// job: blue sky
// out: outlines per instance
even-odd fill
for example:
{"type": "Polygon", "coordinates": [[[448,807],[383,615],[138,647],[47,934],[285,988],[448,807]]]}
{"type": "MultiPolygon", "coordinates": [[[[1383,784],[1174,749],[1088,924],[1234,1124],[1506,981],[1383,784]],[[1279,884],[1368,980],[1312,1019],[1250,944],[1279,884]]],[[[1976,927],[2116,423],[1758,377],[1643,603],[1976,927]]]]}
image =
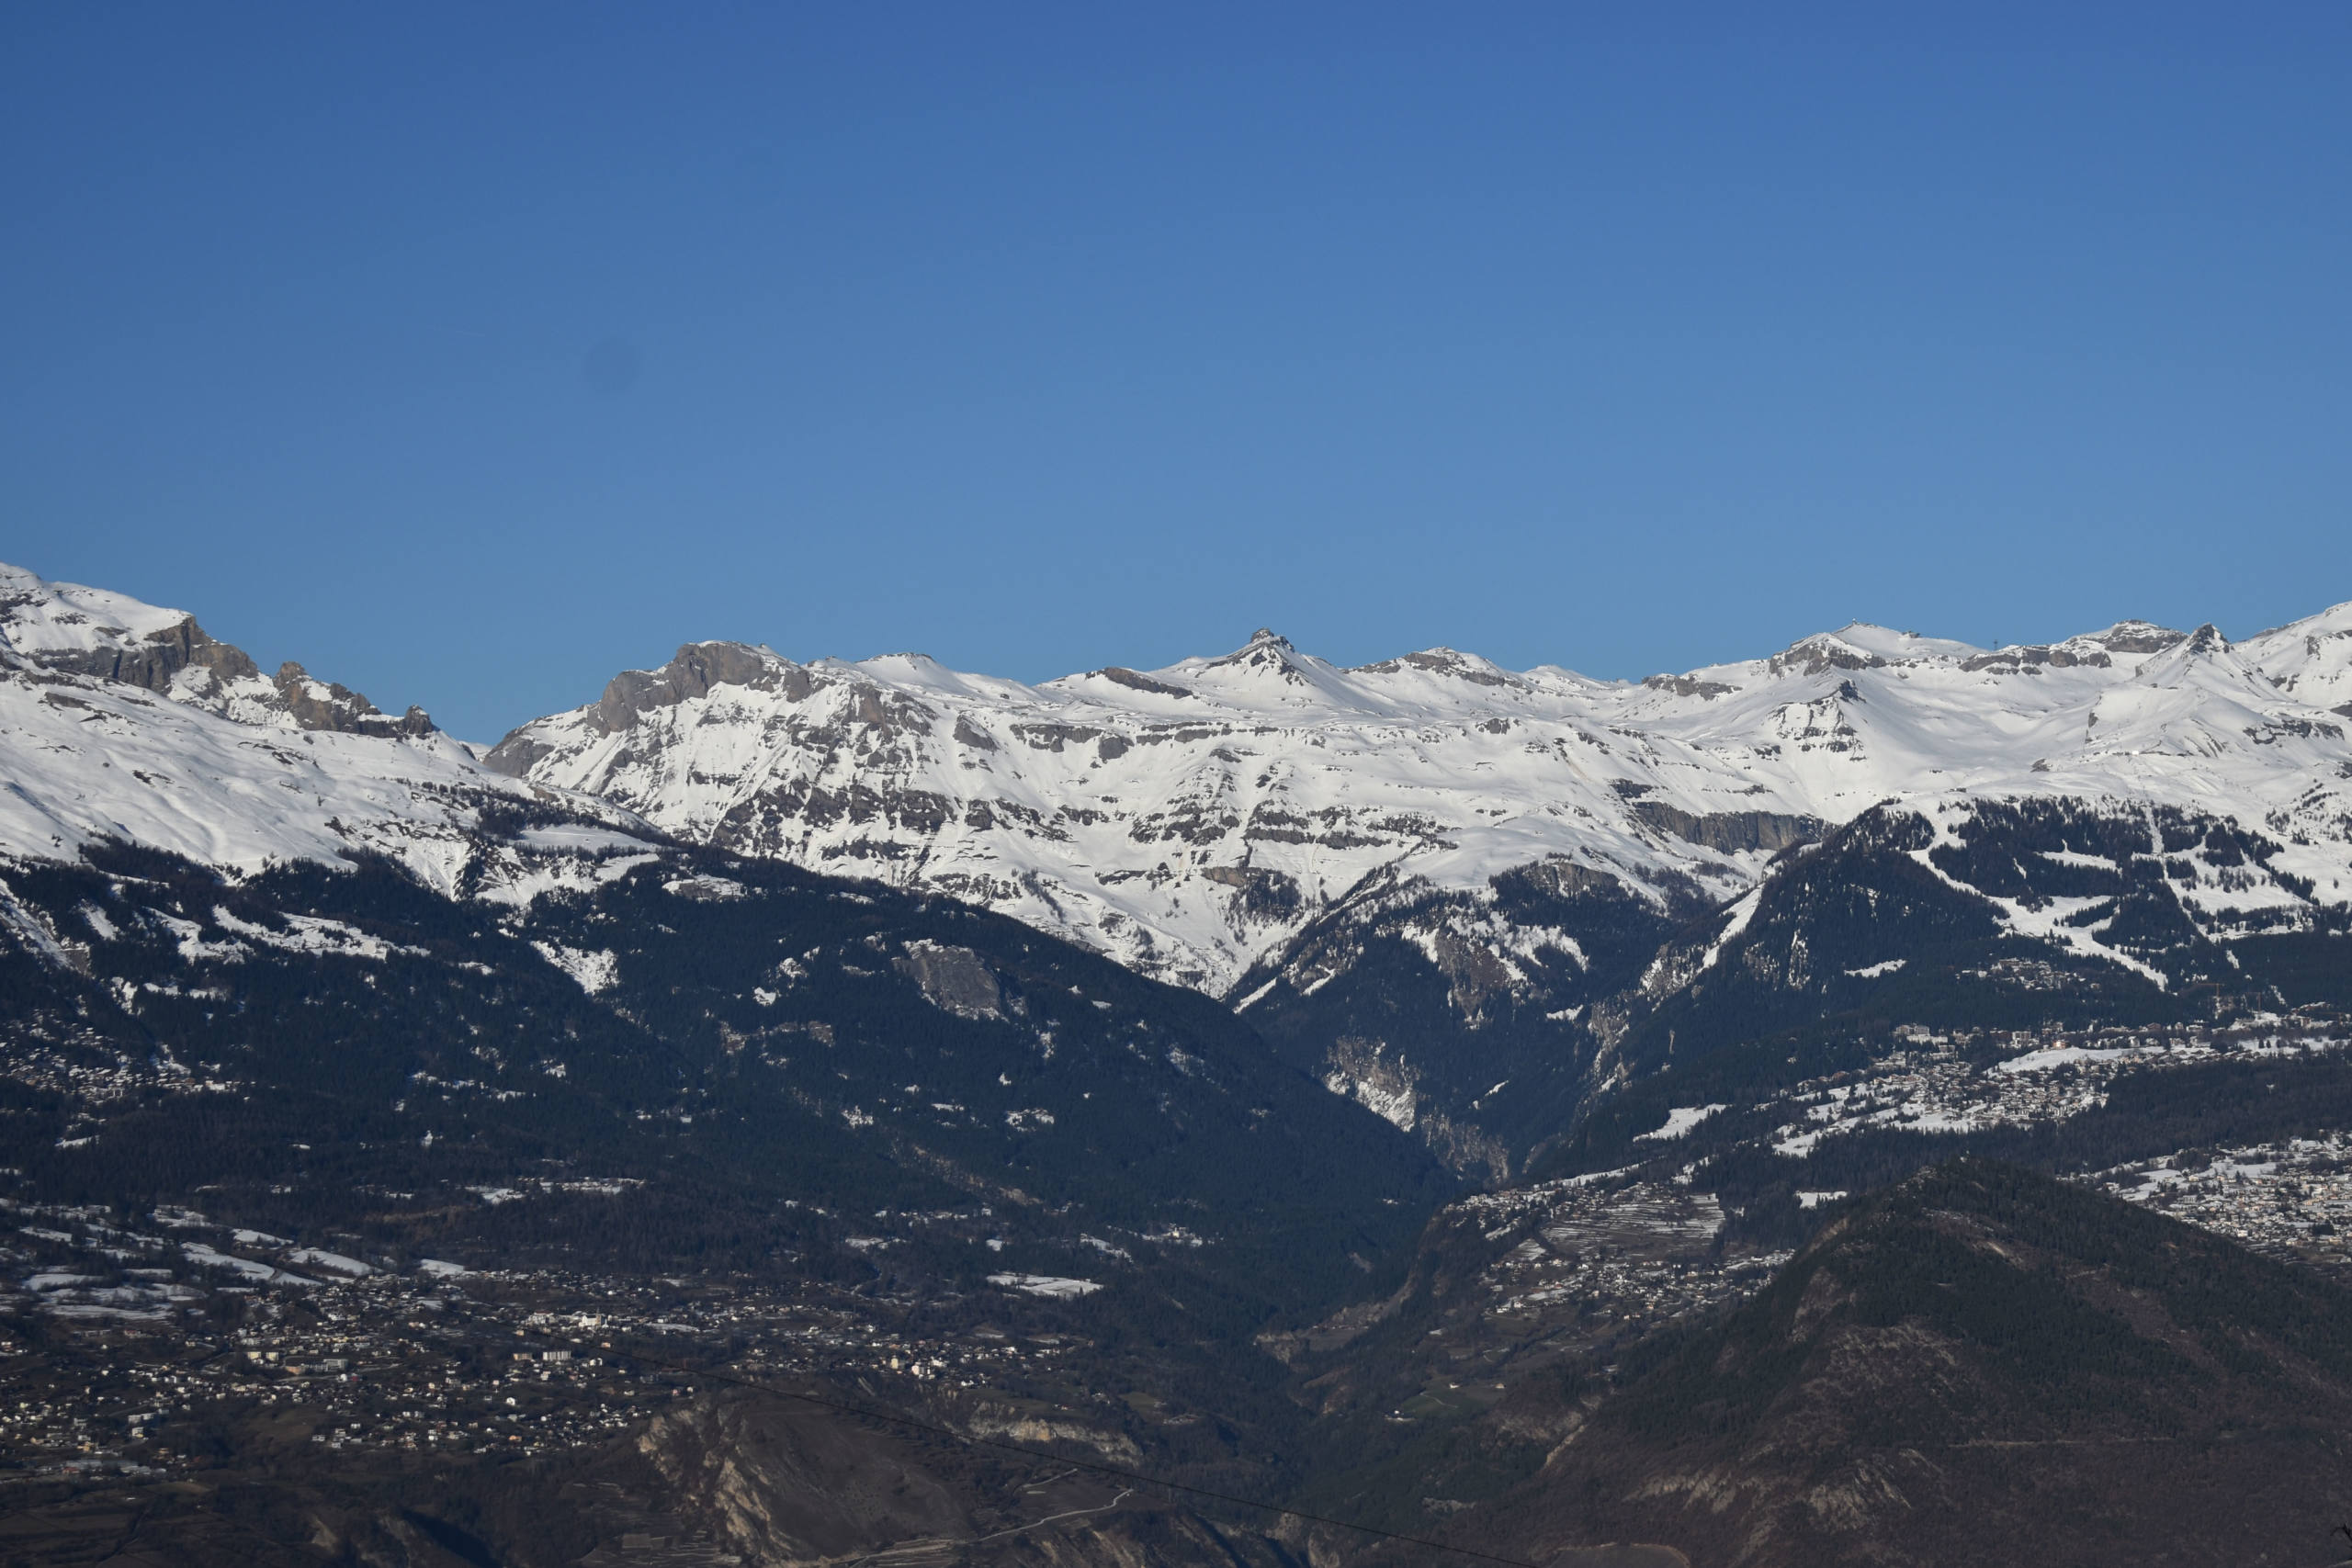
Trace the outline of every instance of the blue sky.
{"type": "Polygon", "coordinates": [[[1853,617],[1983,641],[2048,637],[2134,615],[2248,634],[2352,593],[2352,6],[13,6],[1,12],[0,559],[194,609],[214,633],[490,739],[694,637],[740,637],[800,658],[907,649],[1023,679],[1225,649],[1261,623],[1348,663],[1434,644],[1625,676],[1762,652],[1853,617]]]}

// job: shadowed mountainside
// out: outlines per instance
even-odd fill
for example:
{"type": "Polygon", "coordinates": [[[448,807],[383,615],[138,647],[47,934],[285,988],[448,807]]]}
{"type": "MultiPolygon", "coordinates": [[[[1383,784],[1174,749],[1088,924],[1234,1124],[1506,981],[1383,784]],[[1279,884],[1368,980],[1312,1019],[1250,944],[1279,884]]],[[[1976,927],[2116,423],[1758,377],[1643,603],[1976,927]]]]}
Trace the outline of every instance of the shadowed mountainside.
{"type": "Polygon", "coordinates": [[[1613,1393],[1570,1382],[1527,1390],[1488,1417],[1495,1435],[1544,1433],[1554,1445],[1539,1472],[1502,1498],[1455,1516],[1448,1539],[1532,1562],[1613,1540],[1669,1544],[1695,1563],[1748,1568],[1838,1564],[2305,1564],[2329,1560],[2330,1532],[2352,1506],[2352,1291],[2145,1211],[2010,1167],[1967,1160],[1927,1171],[1864,1202],[1826,1230],[1755,1297],[1714,1324],[1659,1337],[1621,1362],[1613,1393]]]}

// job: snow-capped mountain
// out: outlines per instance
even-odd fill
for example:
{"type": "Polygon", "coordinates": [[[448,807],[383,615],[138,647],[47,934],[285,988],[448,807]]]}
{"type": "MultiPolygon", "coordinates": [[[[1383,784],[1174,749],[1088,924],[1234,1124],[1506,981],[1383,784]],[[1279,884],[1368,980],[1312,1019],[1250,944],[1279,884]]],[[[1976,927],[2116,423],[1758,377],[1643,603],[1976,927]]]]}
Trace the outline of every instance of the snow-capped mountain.
{"type": "MultiPolygon", "coordinates": [[[[1262,630],[1238,652],[1148,671],[1110,668],[1035,685],[955,672],[919,654],[803,664],[741,643],[692,644],[660,670],[618,675],[597,703],[521,727],[489,755],[489,764],[537,783],[605,797],[679,835],[828,871],[946,893],[1081,942],[1143,971],[1222,995],[1345,899],[1452,891],[1487,899],[1498,874],[1540,864],[1555,878],[1607,879],[1672,916],[1740,898],[1785,848],[1879,805],[2052,795],[2177,806],[2267,827],[2283,844],[2263,886],[2199,886],[2187,896],[2215,930],[2346,897],[2352,680],[2352,604],[2233,646],[2210,626],[2187,634],[2132,622],[2052,644],[1990,649],[1856,624],[1764,658],[1631,683],[1596,681],[1552,666],[1519,672],[1443,648],[1340,670],[1262,630]]],[[[1507,968],[1545,945],[1574,954],[1574,941],[1514,930],[1488,944],[1507,968]]]]}
{"type": "Polygon", "coordinates": [[[134,685],[220,716],[262,727],[412,738],[432,735],[435,729],[424,710],[412,705],[400,718],[380,714],[366,697],[337,683],[318,682],[297,662],[286,661],[274,677],[266,677],[244,651],[213,638],[186,612],[153,606],[121,594],[76,585],[48,582],[20,569],[0,564],[0,657],[11,655],[30,665],[134,685]]]}
{"type": "Polygon", "coordinates": [[[887,1247],[898,1269],[916,1248],[880,1220],[904,1207],[930,1219],[961,1206],[976,1229],[944,1253],[976,1289],[998,1268],[1027,1274],[1094,1262],[1217,1279],[1216,1300],[1267,1286],[1302,1297],[1352,1284],[1363,1252],[1401,1241],[1452,1180],[1416,1142],[1294,1072],[1230,1010],[989,913],[680,842],[612,804],[494,773],[431,725],[362,724],[376,710],[341,688],[286,693],[182,614],[12,571],[0,622],[0,1162],[15,1201],[28,1191],[91,1193],[78,1169],[185,1201],[266,1168],[266,1190],[336,1224],[394,1201],[473,1220],[504,1201],[551,1191],[550,1169],[589,1161],[605,1196],[642,1190],[686,1223],[763,1226],[760,1256],[855,1259],[887,1247]],[[331,1177],[305,1187],[312,1139],[337,1161],[331,1177]]]}
{"type": "Polygon", "coordinates": [[[186,613],[0,566],[0,855],[65,861],[102,840],[154,849],[243,874],[277,862],[338,862],[356,853],[387,856],[437,890],[524,895],[550,879],[592,880],[606,846],[571,839],[618,838],[645,825],[598,800],[571,797],[486,772],[469,748],[436,730],[419,708],[394,720],[346,687],[315,681],[291,662],[266,679],[242,650],[208,637],[186,613]]]}
{"type": "Polygon", "coordinates": [[[161,850],[245,876],[271,863],[385,855],[441,893],[526,904],[547,889],[602,887],[674,839],[981,905],[1241,1008],[1281,1056],[1421,1138],[1456,1168],[1506,1175],[1626,1076],[1665,1070],[1677,1042],[2009,979],[2013,942],[2098,1008],[2132,988],[2300,992],[2294,966],[2337,961],[2271,949],[2296,932],[2334,951],[2352,912],[2352,604],[2242,642],[2132,622],[2052,644],[1989,649],[1855,624],[1762,659],[1619,683],[1549,667],[1517,672],[1442,648],[1341,670],[1262,631],[1238,651],[1147,672],[1113,667],[1036,685],[955,672],[918,655],[802,664],[741,643],[690,644],[662,668],[617,675],[595,704],[526,724],[483,758],[412,712],[400,720],[289,664],[272,680],[182,613],[0,569],[0,855],[56,862],[103,840],[161,850]]]}

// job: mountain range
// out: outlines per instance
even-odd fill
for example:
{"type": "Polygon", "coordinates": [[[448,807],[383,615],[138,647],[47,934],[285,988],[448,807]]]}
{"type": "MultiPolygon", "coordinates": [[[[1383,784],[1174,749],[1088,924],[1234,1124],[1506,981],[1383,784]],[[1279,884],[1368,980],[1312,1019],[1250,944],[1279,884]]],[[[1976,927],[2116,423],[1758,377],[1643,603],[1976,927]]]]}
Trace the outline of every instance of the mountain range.
{"type": "Polygon", "coordinates": [[[1465,1545],[1575,1563],[2011,1561],[2053,1507],[2098,1522],[2064,1560],[2134,1562],[2172,1531],[2185,1562],[2302,1560],[2230,1553],[2261,1511],[2174,1503],[2256,1482],[2320,1501],[2345,1392],[2333,1273],[2352,1269],[2352,604],[2241,641],[2131,622],[2052,644],[1987,649],[1856,624],[1761,659],[1624,683],[1436,649],[1340,670],[1263,631],[1233,654],[1032,684],[956,673],[917,655],[798,663],[743,643],[696,643],[492,744],[465,742],[289,663],[272,675],[182,613],[0,567],[0,1179],[2,1379],[26,1433],[28,1560],[76,1560],[118,1520],[170,1519],[160,1561],[801,1562],[1371,1562],[1371,1539],[1203,1500],[1038,1482],[896,1435],[820,1429],[777,1382],[958,1432],[1465,1545]],[[1994,1447],[2026,1432],[2064,1464],[2040,1493],[1994,1447]],[[125,1501],[75,1481],[72,1454],[120,1456],[125,1501]],[[2101,1446],[2172,1444],[2137,1480],[2101,1446]]]}
{"type": "MultiPolygon", "coordinates": [[[[1520,673],[1442,648],[1340,670],[1263,631],[1238,651],[1148,671],[1112,668],[1035,685],[954,672],[920,655],[798,663],[740,642],[689,644],[661,668],[616,674],[595,703],[526,724],[491,748],[457,743],[413,708],[398,721],[289,663],[272,680],[185,614],[6,569],[0,580],[0,716],[17,761],[0,812],[0,850],[39,858],[114,837],[227,867],[381,852],[447,891],[537,887],[527,851],[468,833],[469,803],[531,797],[594,821],[983,907],[1241,1009],[1292,1063],[1417,1134],[1457,1171],[1509,1176],[1602,1091],[1655,1065],[1624,1055],[1643,1021],[1702,982],[1724,945],[1668,946],[1693,921],[1743,931],[1768,878],[1808,846],[1860,821],[1923,823],[1901,852],[1986,930],[2104,984],[2187,985],[2249,940],[2336,931],[2352,904],[2352,604],[2241,641],[2132,622],[2052,643],[1990,649],[1856,624],[1756,660],[1625,683],[1544,667],[1520,673]],[[2017,821],[2078,823],[2025,844],[2017,821]]],[[[1909,953],[1889,945],[1828,969],[1800,957],[1779,990],[1894,986],[1909,953]]]]}
{"type": "MultiPolygon", "coordinates": [[[[2330,832],[2346,813],[2346,712],[2352,712],[2352,604],[2232,646],[2210,626],[2187,634],[2133,622],[2044,646],[1989,649],[1855,624],[1767,657],[1631,683],[1591,680],[1551,666],[1518,672],[1442,648],[1340,670],[1262,630],[1239,650],[1145,672],[1111,668],[1032,686],[952,671],[920,655],[798,664],[741,643],[692,644],[660,669],[616,675],[596,703],[522,726],[485,756],[499,772],[613,801],[682,836],[835,873],[939,891],[1084,942],[1142,972],[1223,996],[1337,908],[1419,890],[1484,892],[1498,875],[1540,864],[1555,876],[1608,879],[1668,914],[1727,901],[1753,887],[1776,852],[1880,805],[2061,796],[2231,810],[2290,840],[2281,869],[2307,879],[2340,878],[2352,848],[2330,832]]],[[[2275,887],[2199,891],[2199,923],[2227,927],[2297,901],[2275,887]]],[[[1536,931],[1496,945],[1504,968],[1572,947],[1536,931]]]]}

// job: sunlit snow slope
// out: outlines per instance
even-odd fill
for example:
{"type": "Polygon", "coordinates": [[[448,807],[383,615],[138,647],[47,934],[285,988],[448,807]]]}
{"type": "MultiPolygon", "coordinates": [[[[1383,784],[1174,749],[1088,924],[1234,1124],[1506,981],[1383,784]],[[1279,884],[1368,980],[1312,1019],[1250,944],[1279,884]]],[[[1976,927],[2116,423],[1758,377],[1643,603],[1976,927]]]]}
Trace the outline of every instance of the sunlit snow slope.
{"type": "MultiPolygon", "coordinates": [[[[2236,820],[2281,840],[2280,882],[2188,890],[2223,935],[2238,904],[2342,903],[2352,849],[2352,604],[2233,646],[2209,626],[2188,635],[2132,622],[2055,644],[1992,650],[1856,624],[1764,659],[1631,683],[1597,682],[1551,666],[1518,673],[1442,648],[1355,669],[1338,669],[1263,631],[1238,652],[1143,673],[1114,667],[1034,686],[952,671],[920,655],[800,664],[741,643],[692,644],[660,670],[618,675],[598,703],[523,726],[490,754],[490,764],[537,783],[603,796],[675,833],[831,872],[944,891],[1099,948],[1140,970],[1218,993],[1360,886],[1419,886],[1484,894],[1498,873],[1547,860],[1605,874],[1668,911],[1738,897],[1787,845],[1887,800],[1942,807],[1965,798],[2065,795],[2103,802],[2170,804],[2236,820]]],[[[2268,930],[2300,917],[2284,906],[2262,914],[2268,930]]]]}
{"type": "Polygon", "coordinates": [[[72,860],[85,845],[105,839],[166,852],[234,872],[254,872],[274,862],[338,861],[358,853],[388,856],[440,890],[522,898],[539,886],[594,880],[610,865],[614,845],[566,843],[549,824],[584,819],[624,829],[643,825],[599,800],[574,798],[485,772],[467,747],[439,733],[418,709],[393,720],[345,688],[316,682],[290,663],[271,682],[238,649],[208,637],[186,614],[0,567],[0,856],[72,860]]]}

